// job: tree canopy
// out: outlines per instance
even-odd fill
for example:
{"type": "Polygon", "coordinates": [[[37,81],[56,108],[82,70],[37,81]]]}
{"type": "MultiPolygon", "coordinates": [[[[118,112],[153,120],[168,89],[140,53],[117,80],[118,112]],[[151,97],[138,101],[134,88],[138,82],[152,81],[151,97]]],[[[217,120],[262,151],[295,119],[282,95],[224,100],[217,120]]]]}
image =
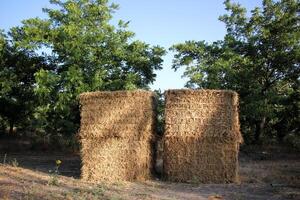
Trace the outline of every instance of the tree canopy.
{"type": "MultiPolygon", "coordinates": [[[[43,9],[47,18],[33,18],[24,20],[20,26],[14,27],[7,33],[0,31],[0,127],[9,127],[10,131],[16,126],[38,134],[56,136],[70,136],[77,132],[80,118],[79,113],[78,95],[83,92],[101,90],[116,90],[149,89],[149,85],[155,81],[156,71],[162,68],[162,58],[166,52],[163,47],[150,45],[134,38],[134,33],[127,29],[129,22],[120,20],[118,24],[112,24],[113,14],[119,7],[108,0],[50,0],[52,7],[43,9]]],[[[187,88],[230,89],[238,92],[240,96],[240,118],[245,141],[259,143],[262,138],[266,138],[270,141],[283,141],[286,136],[295,136],[299,138],[300,110],[300,32],[299,12],[300,4],[298,0],[263,0],[262,7],[256,8],[249,12],[239,4],[224,0],[226,13],[218,18],[225,24],[226,32],[224,39],[210,43],[203,41],[188,41],[174,45],[169,49],[175,52],[172,69],[185,68],[184,76],[188,77],[187,88]]],[[[158,104],[160,133],[163,133],[163,98],[159,90],[160,103],[158,104]]]]}
{"type": "Polygon", "coordinates": [[[43,9],[48,17],[44,19],[36,18],[27,19],[22,22],[22,26],[12,28],[9,34],[14,48],[19,52],[24,51],[34,52],[46,59],[47,67],[34,68],[33,81],[30,85],[30,88],[34,93],[37,98],[34,116],[38,121],[39,126],[43,127],[47,127],[49,132],[64,133],[75,133],[79,123],[79,113],[77,97],[81,92],[100,90],[129,90],[141,88],[148,89],[148,85],[154,81],[156,76],[155,70],[160,70],[163,61],[162,56],[166,53],[162,47],[150,45],[138,40],[134,40],[134,33],[128,30],[128,22],[119,21],[118,25],[112,25],[111,20],[115,11],[118,7],[116,4],[111,4],[106,0],[70,0],[66,1],[56,0],[51,0],[52,7],[43,9]]]}
{"type": "Polygon", "coordinates": [[[30,118],[34,111],[34,106],[35,102],[33,86],[35,82],[34,74],[40,69],[43,68],[47,69],[47,65],[45,61],[44,57],[39,56],[33,52],[25,49],[21,50],[17,50],[12,46],[7,37],[2,31],[0,34],[0,104],[0,113],[2,120],[6,121],[9,125],[11,134],[12,133],[14,125],[30,123],[30,118]]]}
{"type": "Polygon", "coordinates": [[[227,13],[218,19],[225,23],[227,32],[223,40],[217,41],[210,44],[204,41],[187,41],[184,43],[175,45],[170,49],[176,52],[173,62],[173,68],[176,69],[185,65],[186,69],[184,75],[190,79],[185,86],[192,88],[225,89],[229,89],[237,91],[240,95],[241,101],[241,118],[244,136],[248,142],[254,141],[259,143],[260,137],[267,136],[271,138],[277,135],[277,139],[281,140],[286,133],[299,133],[299,112],[300,92],[299,87],[300,81],[299,77],[300,73],[300,69],[299,62],[300,58],[299,1],[295,0],[284,0],[278,1],[264,0],[262,8],[256,8],[252,10],[250,16],[247,16],[247,11],[239,4],[227,0],[224,2],[227,13]]]}

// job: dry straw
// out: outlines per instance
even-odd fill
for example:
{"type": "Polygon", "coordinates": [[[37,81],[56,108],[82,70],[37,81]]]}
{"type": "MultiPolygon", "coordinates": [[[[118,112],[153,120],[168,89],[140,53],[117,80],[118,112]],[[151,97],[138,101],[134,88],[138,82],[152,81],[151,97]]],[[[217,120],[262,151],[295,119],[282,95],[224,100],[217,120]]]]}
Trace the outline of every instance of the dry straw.
{"type": "Polygon", "coordinates": [[[172,181],[187,182],[216,183],[238,182],[238,157],[239,145],[242,141],[240,130],[238,111],[238,94],[232,91],[210,90],[168,90],[165,94],[166,98],[165,117],[164,152],[164,173],[167,179],[172,181]]]}
{"type": "Polygon", "coordinates": [[[124,181],[141,180],[150,179],[153,167],[153,145],[155,138],[155,104],[154,93],[146,91],[138,90],[136,91],[95,92],[84,93],[80,95],[81,113],[81,126],[79,135],[81,144],[82,170],[82,179],[92,181],[124,181]]]}

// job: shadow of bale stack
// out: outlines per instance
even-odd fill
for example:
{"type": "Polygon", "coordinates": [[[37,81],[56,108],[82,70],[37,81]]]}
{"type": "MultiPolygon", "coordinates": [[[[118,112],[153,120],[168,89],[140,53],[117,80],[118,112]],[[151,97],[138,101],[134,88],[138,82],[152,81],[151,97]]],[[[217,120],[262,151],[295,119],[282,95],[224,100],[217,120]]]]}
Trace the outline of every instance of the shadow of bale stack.
{"type": "Polygon", "coordinates": [[[238,111],[238,97],[237,93],[231,91],[209,90],[168,90],[165,94],[166,98],[165,117],[164,152],[164,161],[163,165],[165,178],[171,181],[186,182],[215,183],[221,183],[238,182],[238,156],[239,146],[242,141],[242,137],[240,133],[240,129],[238,111]]]}
{"type": "Polygon", "coordinates": [[[124,181],[141,180],[150,179],[153,166],[153,145],[155,138],[155,121],[154,93],[146,91],[138,90],[136,91],[97,92],[84,93],[80,95],[81,113],[81,126],[79,135],[81,146],[82,168],[81,173],[82,179],[92,181],[124,181]]]}

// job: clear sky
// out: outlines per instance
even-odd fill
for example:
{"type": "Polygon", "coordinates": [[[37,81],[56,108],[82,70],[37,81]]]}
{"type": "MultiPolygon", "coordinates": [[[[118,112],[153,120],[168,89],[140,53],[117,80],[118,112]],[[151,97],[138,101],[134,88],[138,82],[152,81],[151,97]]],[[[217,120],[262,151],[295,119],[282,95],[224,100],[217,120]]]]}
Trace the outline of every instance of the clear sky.
{"type": "MultiPolygon", "coordinates": [[[[226,12],[222,0],[111,0],[115,3],[119,4],[120,8],[115,14],[114,21],[121,19],[125,21],[130,21],[129,29],[136,33],[136,39],[144,41],[153,45],[160,45],[167,49],[174,44],[183,42],[187,40],[203,40],[210,42],[222,39],[225,33],[225,27],[223,23],[218,21],[218,17],[226,12]]],[[[0,0],[0,29],[9,30],[12,26],[20,25],[22,20],[33,17],[46,17],[42,12],[42,8],[50,5],[47,0],[0,0]]],[[[164,58],[163,69],[157,72],[157,79],[151,87],[153,89],[159,88],[163,90],[168,89],[183,88],[186,80],[181,78],[184,68],[175,72],[171,69],[173,53],[169,52],[164,58]]],[[[234,0],[234,2],[238,2],[244,6],[249,11],[256,6],[261,6],[261,0],[234,0]]]]}

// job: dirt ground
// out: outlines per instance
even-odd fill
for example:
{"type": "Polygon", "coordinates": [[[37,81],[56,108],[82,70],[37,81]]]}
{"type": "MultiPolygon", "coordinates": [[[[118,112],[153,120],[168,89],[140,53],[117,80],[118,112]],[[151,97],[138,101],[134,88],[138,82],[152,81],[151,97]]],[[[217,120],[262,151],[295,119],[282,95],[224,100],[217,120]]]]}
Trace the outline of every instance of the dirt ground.
{"type": "Polygon", "coordinates": [[[155,180],[143,182],[119,182],[111,184],[103,183],[99,184],[84,182],[79,179],[80,171],[80,157],[74,154],[51,152],[0,152],[0,199],[104,199],[180,199],[215,200],[222,199],[235,200],[252,199],[265,200],[272,199],[277,200],[282,199],[300,199],[300,157],[298,153],[285,152],[280,149],[269,149],[245,148],[240,154],[240,168],[241,184],[194,184],[172,183],[159,180],[155,180]],[[62,161],[59,171],[60,175],[56,175],[52,172],[55,168],[55,161],[59,159],[62,161]]]}

